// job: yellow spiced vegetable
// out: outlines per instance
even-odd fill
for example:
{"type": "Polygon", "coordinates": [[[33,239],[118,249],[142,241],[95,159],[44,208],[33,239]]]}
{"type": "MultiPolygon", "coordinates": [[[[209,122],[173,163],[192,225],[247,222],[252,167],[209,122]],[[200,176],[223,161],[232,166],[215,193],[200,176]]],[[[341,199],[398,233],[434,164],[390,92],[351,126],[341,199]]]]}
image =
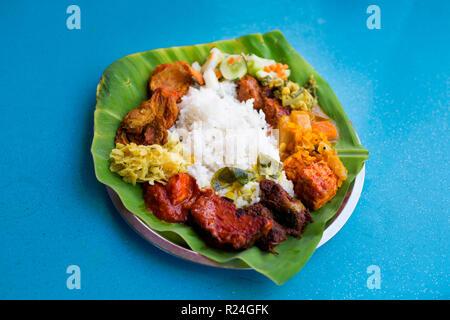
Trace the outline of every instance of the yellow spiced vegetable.
{"type": "Polygon", "coordinates": [[[270,88],[275,88],[274,93],[275,97],[281,100],[283,106],[289,106],[293,110],[298,110],[309,111],[318,106],[316,91],[317,86],[313,76],[311,76],[307,83],[302,87],[295,83],[289,80],[283,80],[278,78],[272,81],[268,84],[270,88]]]}
{"type": "Polygon", "coordinates": [[[138,145],[131,143],[126,145],[119,143],[116,144],[116,148],[111,151],[110,156],[110,170],[117,173],[122,176],[123,180],[134,185],[137,182],[148,182],[151,184],[158,182],[164,183],[173,175],[180,172],[185,172],[189,162],[183,159],[182,146],[176,136],[171,135],[167,144],[162,146],[157,144],[147,146],[145,145],[138,145]]]}

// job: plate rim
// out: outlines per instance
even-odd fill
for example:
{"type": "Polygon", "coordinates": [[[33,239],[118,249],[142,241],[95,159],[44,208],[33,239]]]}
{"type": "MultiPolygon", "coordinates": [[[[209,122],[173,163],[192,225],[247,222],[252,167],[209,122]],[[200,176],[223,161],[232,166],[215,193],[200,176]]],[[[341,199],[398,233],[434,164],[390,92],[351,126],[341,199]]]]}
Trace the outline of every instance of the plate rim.
{"type": "MultiPolygon", "coordinates": [[[[127,223],[133,229],[143,238],[158,248],[165,252],[182,259],[199,264],[220,268],[243,270],[247,270],[252,269],[249,267],[239,267],[232,265],[220,264],[207,258],[200,254],[189,249],[176,244],[165,238],[152,229],[142,220],[125,207],[117,193],[110,187],[106,185],[108,193],[115,207],[122,217],[127,223]]],[[[365,178],[365,163],[362,168],[353,181],[338,211],[334,217],[332,222],[324,231],[316,249],[322,246],[337,234],[351,216],[361,196],[365,178]]]]}

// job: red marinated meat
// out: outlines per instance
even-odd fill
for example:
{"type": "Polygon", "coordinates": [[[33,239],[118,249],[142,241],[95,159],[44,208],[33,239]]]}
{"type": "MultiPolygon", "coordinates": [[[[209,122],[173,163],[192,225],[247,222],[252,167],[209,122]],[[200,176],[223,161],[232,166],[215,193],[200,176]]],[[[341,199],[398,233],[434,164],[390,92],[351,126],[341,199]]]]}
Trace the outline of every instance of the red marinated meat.
{"type": "Polygon", "coordinates": [[[268,123],[274,127],[278,127],[278,121],[282,116],[291,114],[290,113],[290,109],[282,106],[278,99],[266,97],[264,95],[263,100],[264,102],[263,111],[265,115],[265,119],[267,123],[268,123]]]}
{"type": "Polygon", "coordinates": [[[206,190],[196,200],[191,208],[191,214],[194,222],[207,236],[213,243],[223,248],[231,247],[236,250],[248,248],[252,246],[256,240],[268,233],[272,227],[271,221],[265,217],[248,215],[244,210],[238,208],[230,201],[219,196],[212,190],[206,190]]]}
{"type": "Polygon", "coordinates": [[[143,196],[146,204],[146,208],[159,219],[171,223],[183,223],[187,221],[190,207],[195,200],[199,193],[199,189],[195,179],[187,174],[179,173],[170,178],[166,185],[158,183],[151,185],[147,183],[143,185],[143,196]]]}
{"type": "Polygon", "coordinates": [[[237,82],[237,97],[239,101],[246,101],[250,99],[254,99],[253,105],[254,109],[258,110],[262,109],[265,115],[265,119],[267,123],[274,127],[277,127],[279,118],[284,115],[288,115],[290,113],[290,109],[281,105],[278,99],[273,98],[273,94],[270,88],[266,87],[261,87],[258,81],[253,77],[249,75],[246,75],[237,82]]]}
{"type": "Polygon", "coordinates": [[[327,164],[323,162],[317,162],[319,163],[314,163],[299,170],[298,177],[295,181],[295,188],[294,188],[296,195],[304,201],[308,206],[314,210],[319,209],[329,201],[336,195],[338,187],[338,178],[327,164]]]}
{"type": "Polygon", "coordinates": [[[264,108],[264,103],[262,94],[262,90],[257,80],[253,77],[247,74],[240,79],[237,83],[238,87],[237,88],[237,96],[239,101],[246,101],[250,99],[254,99],[253,105],[254,109],[258,110],[264,108]]]}

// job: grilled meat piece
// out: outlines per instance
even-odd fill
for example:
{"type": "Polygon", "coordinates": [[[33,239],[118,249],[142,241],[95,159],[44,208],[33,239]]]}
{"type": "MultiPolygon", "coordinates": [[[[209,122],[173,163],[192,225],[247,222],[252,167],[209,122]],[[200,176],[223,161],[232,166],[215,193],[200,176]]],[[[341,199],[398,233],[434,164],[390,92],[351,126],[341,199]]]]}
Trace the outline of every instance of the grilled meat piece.
{"type": "Polygon", "coordinates": [[[231,202],[219,196],[213,190],[209,189],[204,191],[196,200],[192,206],[190,212],[194,222],[203,232],[207,237],[206,241],[210,242],[211,244],[225,249],[230,248],[237,250],[248,248],[252,246],[256,240],[267,234],[272,227],[271,220],[265,217],[248,215],[244,210],[238,208],[231,202]]]}
{"type": "Polygon", "coordinates": [[[268,218],[272,223],[272,227],[268,234],[265,235],[256,241],[256,245],[262,250],[271,252],[273,254],[278,254],[274,249],[276,246],[287,239],[286,232],[285,228],[276,222],[271,211],[260,203],[256,203],[246,208],[246,212],[250,215],[255,216],[260,216],[268,218]]]}
{"type": "Polygon", "coordinates": [[[277,127],[279,118],[284,115],[288,115],[290,113],[290,109],[281,105],[278,99],[274,98],[270,88],[266,87],[262,88],[258,82],[255,78],[249,75],[246,75],[238,81],[237,94],[238,100],[242,102],[250,99],[254,99],[253,105],[254,109],[258,110],[262,109],[265,115],[265,121],[274,127],[277,127]]]}
{"type": "Polygon", "coordinates": [[[272,211],[275,220],[286,228],[287,234],[299,237],[301,233],[303,233],[308,223],[312,222],[313,220],[308,209],[303,205],[301,201],[290,196],[280,185],[273,181],[267,179],[260,182],[261,199],[261,203],[272,211]]]}
{"type": "Polygon", "coordinates": [[[182,223],[188,220],[189,209],[199,194],[199,188],[194,178],[184,173],[179,173],[170,178],[166,185],[158,183],[151,185],[146,182],[143,186],[143,195],[146,205],[146,209],[154,214],[158,219],[172,223],[182,223]]]}
{"type": "Polygon", "coordinates": [[[335,196],[338,188],[338,179],[328,165],[324,162],[318,162],[302,168],[298,168],[294,174],[289,173],[288,177],[293,176],[295,194],[306,203],[306,205],[314,210],[316,210],[320,208],[335,196]]]}
{"type": "Polygon", "coordinates": [[[267,251],[273,254],[278,255],[278,251],[275,251],[275,247],[287,239],[287,235],[286,228],[279,224],[274,220],[272,220],[272,228],[270,232],[266,235],[257,240],[256,244],[261,250],[266,251],[267,251]]]}
{"type": "Polygon", "coordinates": [[[194,84],[194,78],[200,84],[205,84],[201,73],[191,67],[187,62],[181,61],[177,61],[175,62],[162,64],[156,67],[152,73],[149,80],[149,87],[152,93],[159,88],[163,88],[171,92],[176,96],[178,101],[188,92],[190,86],[194,84]]]}
{"type": "Polygon", "coordinates": [[[176,103],[177,96],[164,89],[157,89],[149,100],[145,101],[137,108],[130,111],[124,118],[116,134],[115,142],[125,144],[132,142],[145,145],[158,144],[165,144],[167,141],[167,129],[172,127],[178,115],[178,107],[176,103]]]}

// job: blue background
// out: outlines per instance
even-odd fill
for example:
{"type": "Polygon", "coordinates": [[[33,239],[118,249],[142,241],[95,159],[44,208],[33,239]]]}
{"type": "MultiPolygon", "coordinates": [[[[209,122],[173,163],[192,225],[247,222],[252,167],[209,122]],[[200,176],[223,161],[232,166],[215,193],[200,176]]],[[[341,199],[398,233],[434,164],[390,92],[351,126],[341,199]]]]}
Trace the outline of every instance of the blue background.
{"type": "Polygon", "coordinates": [[[1,92],[0,221],[0,299],[358,299],[446,299],[450,298],[449,279],[449,120],[449,1],[239,1],[170,1],[171,5],[148,1],[4,1],[0,6],[0,88],[1,92]],[[222,270],[198,265],[170,256],[145,241],[125,223],[113,206],[104,187],[96,180],[90,153],[96,86],[104,69],[114,61],[129,54],[157,48],[210,42],[275,29],[280,29],[294,47],[330,84],[346,110],[371,158],[366,162],[366,180],[359,204],[344,228],[328,243],[316,251],[304,268],[284,285],[278,286],[254,271],[222,270]],[[381,7],[381,31],[366,28],[367,8],[371,3],[381,7]],[[81,7],[81,30],[68,30],[66,9],[71,3],[81,7]],[[81,267],[81,290],[68,290],[66,268],[73,264],[81,267]],[[366,285],[369,265],[378,265],[381,271],[381,289],[371,291],[366,285]]]}

